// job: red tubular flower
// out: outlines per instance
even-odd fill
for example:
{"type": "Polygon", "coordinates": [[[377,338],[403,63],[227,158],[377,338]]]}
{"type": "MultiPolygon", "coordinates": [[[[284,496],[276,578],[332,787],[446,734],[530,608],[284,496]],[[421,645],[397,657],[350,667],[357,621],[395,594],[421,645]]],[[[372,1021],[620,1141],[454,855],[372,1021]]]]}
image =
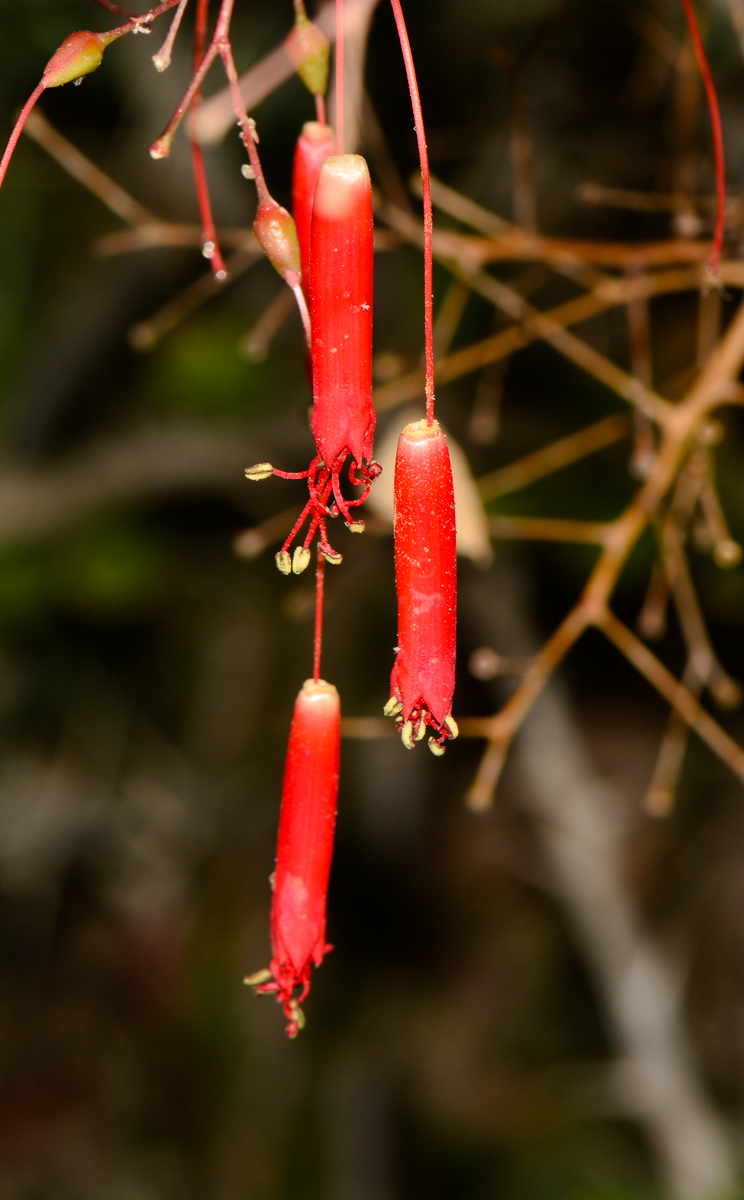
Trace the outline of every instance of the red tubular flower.
{"type": "Polygon", "coordinates": [[[354,519],[350,510],[364,502],[381,468],[372,459],[375,414],[372,404],[371,356],[372,352],[373,224],[371,181],[365,160],[356,154],[328,157],[320,168],[313,206],[311,230],[311,307],[313,394],[314,402],[311,423],[318,453],[304,473],[286,473],[264,462],[246,470],[247,477],[256,481],[272,474],[291,479],[307,478],[310,498],[276,558],[278,568],[285,574],[302,572],[311,560],[310,543],[319,529],[319,549],[329,563],[341,563],[342,557],[328,544],[326,517],[342,515],[350,531],[363,532],[363,522],[354,519]],[[339,475],[350,456],[349,482],[365,489],[356,499],[344,498],[339,475]],[[290,558],[290,547],[307,517],[310,523],[303,543],[290,558]]]}
{"type": "Polygon", "coordinates": [[[303,287],[309,297],[311,225],[314,195],[319,172],[323,162],[334,153],[334,136],[331,127],[313,121],[305,123],[297,143],[294,159],[292,189],[293,212],[300,246],[303,287]]]}
{"type": "Polygon", "coordinates": [[[444,743],[459,732],[451,714],[455,675],[456,619],[456,535],[453,481],[447,442],[436,419],[430,426],[423,420],[407,425],[399,437],[395,471],[395,510],[394,525],[396,580],[398,599],[398,651],[391,678],[391,698],[385,708],[386,715],[395,716],[404,744],[411,749],[425,734],[427,725],[435,732],[429,739],[429,747],[436,756],[444,753],[444,743]]]}
{"type": "Polygon", "coordinates": [[[271,919],[273,957],[270,968],[246,979],[260,993],[274,993],[288,1018],[287,1035],[292,1039],[305,1022],[300,1005],[310,990],[311,965],[319,966],[332,947],[325,942],[326,898],[332,856],[338,791],[340,747],[340,702],[336,687],[323,681],[307,680],[296,699],[285,768],[271,919]],[[295,998],[294,991],[299,986],[300,994],[295,998]]]}

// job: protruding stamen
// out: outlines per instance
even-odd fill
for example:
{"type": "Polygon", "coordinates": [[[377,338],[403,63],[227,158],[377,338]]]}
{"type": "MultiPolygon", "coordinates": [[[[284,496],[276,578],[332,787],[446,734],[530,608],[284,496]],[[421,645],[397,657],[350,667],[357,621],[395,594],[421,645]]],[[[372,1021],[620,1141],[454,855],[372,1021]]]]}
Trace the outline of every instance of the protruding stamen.
{"type": "Polygon", "coordinates": [[[365,530],[365,523],[362,519],[358,521],[348,522],[347,521],[346,526],[349,531],[353,533],[363,533],[365,530]]]}
{"type": "Polygon", "coordinates": [[[403,726],[401,730],[401,738],[404,745],[408,749],[413,750],[415,745],[413,738],[413,724],[409,719],[403,726]]]}
{"type": "Polygon", "coordinates": [[[292,559],[287,551],[282,550],[276,554],[275,559],[279,571],[288,576],[292,571],[292,559]]]}
{"type": "Polygon", "coordinates": [[[440,757],[445,754],[445,746],[430,736],[428,743],[429,749],[435,756],[440,757]]]}
{"type": "Polygon", "coordinates": [[[426,723],[422,715],[415,730],[415,739],[418,743],[423,739],[426,733],[426,723]]]}
{"type": "Polygon", "coordinates": [[[248,479],[255,481],[260,481],[272,476],[274,472],[272,464],[265,462],[259,463],[245,469],[245,474],[248,479]]]}
{"type": "Polygon", "coordinates": [[[296,546],[294,553],[292,567],[293,572],[298,575],[305,571],[310,563],[312,555],[310,549],[302,546],[296,546]]]}
{"type": "Polygon", "coordinates": [[[329,546],[318,546],[321,552],[328,563],[332,565],[339,565],[343,560],[343,555],[340,553],[335,551],[329,546]]]}
{"type": "Polygon", "coordinates": [[[395,696],[391,696],[385,705],[383,711],[385,716],[390,717],[397,716],[403,709],[402,702],[395,696]]]}
{"type": "Polygon", "coordinates": [[[268,982],[273,979],[272,973],[269,969],[265,968],[253,974],[244,978],[243,983],[248,986],[256,987],[268,982]]]}
{"type": "Polygon", "coordinates": [[[445,718],[445,724],[449,730],[453,739],[459,737],[459,729],[456,722],[453,717],[450,715],[445,718]]]}

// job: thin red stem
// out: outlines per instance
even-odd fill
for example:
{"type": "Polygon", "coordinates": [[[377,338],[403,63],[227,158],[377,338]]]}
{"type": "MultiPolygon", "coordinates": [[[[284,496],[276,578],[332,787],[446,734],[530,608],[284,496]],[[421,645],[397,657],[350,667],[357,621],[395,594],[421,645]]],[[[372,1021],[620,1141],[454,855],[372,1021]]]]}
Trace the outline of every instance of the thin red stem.
{"type": "Polygon", "coordinates": [[[414,118],[419,153],[422,182],[424,234],[424,284],[426,408],[427,424],[432,425],[434,418],[434,348],[433,325],[433,259],[432,244],[433,226],[430,175],[424,125],[416,74],[409,40],[400,0],[391,0],[406,70],[414,118]]]}
{"type": "Polygon", "coordinates": [[[336,0],[336,40],[335,63],[335,106],[337,155],[344,155],[344,0],[336,0]]]}
{"type": "Polygon", "coordinates": [[[235,66],[229,41],[225,40],[219,49],[230,87],[233,101],[233,107],[241,128],[241,136],[253,170],[258,196],[259,204],[270,203],[271,198],[266,185],[254,137],[255,124],[247,114],[240,90],[237,71],[235,66]]]}
{"type": "Polygon", "coordinates": [[[180,27],[188,0],[180,0],[179,4],[164,42],[161,48],[153,57],[153,61],[158,71],[162,72],[170,66],[173,46],[180,27]]]}
{"type": "Polygon", "coordinates": [[[319,681],[320,677],[322,641],[324,590],[325,559],[319,548],[317,554],[316,581],[316,602],[315,621],[313,677],[316,685],[319,681]]]}
{"type": "Polygon", "coordinates": [[[317,122],[322,125],[326,126],[326,112],[325,97],[318,93],[315,97],[317,122]]]}
{"type": "MultiPolygon", "coordinates": [[[[219,246],[211,205],[202,149],[196,137],[196,115],[201,99],[201,88],[195,94],[189,117],[189,134],[191,146],[192,164],[202,225],[203,248],[217,280],[221,281],[225,279],[227,274],[219,246]]],[[[195,22],[194,37],[194,70],[196,70],[203,56],[207,32],[209,0],[198,0],[195,22]]]]}
{"type": "Polygon", "coordinates": [[[693,5],[691,0],[682,0],[693,46],[706,91],[711,124],[714,153],[717,201],[715,226],[712,251],[708,271],[713,278],[717,278],[724,234],[725,206],[726,199],[725,184],[725,163],[719,104],[693,5]]]}
{"type": "MultiPolygon", "coordinates": [[[[225,48],[229,49],[229,27],[235,0],[223,0],[212,41],[201,62],[195,72],[187,90],[163,132],[150,149],[151,156],[158,158],[167,156],[173,137],[185,114],[199,90],[208,71],[218,54],[224,55],[225,48]]],[[[173,6],[179,0],[167,0],[161,9],[173,6]]],[[[129,27],[122,27],[122,31],[114,31],[112,33],[129,32],[129,27]]]]}
{"type": "Polygon", "coordinates": [[[9,163],[23,128],[29,115],[45,88],[41,81],[26,103],[20,114],[10,137],[0,164],[0,186],[2,185],[9,163]]]}
{"type": "MultiPolygon", "coordinates": [[[[164,0],[161,4],[138,17],[134,17],[125,24],[101,35],[109,42],[131,32],[136,29],[149,24],[158,17],[178,4],[181,0],[164,0]]],[[[112,11],[118,11],[115,7],[112,11]]]]}
{"type": "Polygon", "coordinates": [[[125,8],[123,8],[112,2],[112,0],[95,0],[102,7],[115,14],[131,18],[136,17],[136,14],[125,8]]]}

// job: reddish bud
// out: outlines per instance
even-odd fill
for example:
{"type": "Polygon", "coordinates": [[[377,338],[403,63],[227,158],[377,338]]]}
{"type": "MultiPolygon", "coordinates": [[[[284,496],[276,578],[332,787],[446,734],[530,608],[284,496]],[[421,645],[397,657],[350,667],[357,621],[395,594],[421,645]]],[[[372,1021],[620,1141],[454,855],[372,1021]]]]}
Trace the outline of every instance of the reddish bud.
{"type": "Polygon", "coordinates": [[[58,87],[82,77],[97,69],[102,60],[104,51],[108,43],[105,36],[89,31],[79,31],[68,36],[49,61],[43,74],[42,81],[45,88],[58,87]]]}
{"type": "Polygon", "coordinates": [[[337,689],[327,682],[307,680],[296,699],[285,766],[271,921],[273,957],[269,971],[248,978],[245,982],[256,985],[258,993],[275,993],[288,1019],[287,1036],[294,1037],[305,1022],[299,1006],[309,992],[312,965],[319,966],[331,947],[326,942],[326,899],[333,848],[339,774],[340,742],[340,703],[337,689]],[[293,992],[298,986],[301,990],[296,998],[293,992]]]}
{"type": "Polygon", "coordinates": [[[385,712],[395,717],[404,742],[410,748],[424,736],[426,725],[437,735],[429,740],[433,753],[439,753],[446,739],[457,736],[457,727],[451,716],[455,677],[456,620],[456,536],[454,495],[450,457],[445,437],[436,421],[429,425],[423,420],[407,425],[399,437],[395,471],[395,510],[394,525],[396,580],[398,599],[398,651],[391,678],[391,697],[385,712]]]}
{"type": "Polygon", "coordinates": [[[287,210],[269,197],[267,201],[260,203],[253,226],[254,234],[274,267],[291,287],[297,287],[301,278],[301,265],[299,244],[294,220],[287,210]]]}
{"type": "Polygon", "coordinates": [[[328,157],[320,168],[313,206],[311,244],[311,310],[314,406],[311,421],[317,448],[327,466],[335,462],[341,454],[351,453],[358,467],[371,459],[375,420],[372,398],[373,209],[371,183],[366,161],[356,154],[328,157]]]}
{"type": "Polygon", "coordinates": [[[329,68],[330,46],[327,36],[304,14],[298,13],[294,26],[284,43],[285,49],[307,89],[314,95],[325,95],[327,87],[329,68]]]}
{"type": "Polygon", "coordinates": [[[314,197],[319,172],[323,162],[334,153],[334,136],[331,127],[312,121],[305,123],[297,144],[294,158],[292,188],[293,211],[300,248],[302,269],[302,279],[305,292],[309,295],[311,223],[314,197]]]}

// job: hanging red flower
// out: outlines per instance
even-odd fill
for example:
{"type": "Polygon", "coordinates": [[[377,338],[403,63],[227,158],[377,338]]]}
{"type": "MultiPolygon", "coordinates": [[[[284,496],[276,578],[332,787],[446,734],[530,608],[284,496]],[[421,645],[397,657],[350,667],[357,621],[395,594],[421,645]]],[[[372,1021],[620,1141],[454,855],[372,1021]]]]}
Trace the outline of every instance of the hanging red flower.
{"type": "Polygon", "coordinates": [[[274,891],[271,916],[272,960],[270,968],[245,979],[259,993],[274,993],[288,1018],[287,1035],[292,1039],[305,1024],[301,1006],[310,989],[311,966],[319,966],[332,947],[326,943],[326,899],[333,848],[339,775],[340,741],[340,701],[336,687],[322,680],[307,680],[296,699],[285,766],[275,874],[271,877],[274,891]]]}
{"type": "Polygon", "coordinates": [[[395,505],[394,528],[396,577],[398,600],[398,645],[391,680],[391,697],[385,708],[386,715],[395,716],[404,744],[410,749],[424,737],[428,726],[433,732],[428,744],[435,755],[443,754],[445,741],[457,736],[457,726],[451,715],[455,676],[456,620],[456,535],[454,494],[450,459],[446,439],[436,419],[429,426],[425,419],[406,426],[399,438],[395,471],[395,505]]]}
{"type": "Polygon", "coordinates": [[[318,453],[306,472],[286,473],[264,462],[246,470],[247,478],[258,480],[273,474],[289,479],[307,479],[310,498],[276,558],[278,568],[285,574],[302,572],[311,561],[310,543],[319,530],[319,549],[329,563],[339,564],[343,557],[328,543],[326,517],[342,515],[350,531],[363,532],[364,524],[352,516],[351,509],[363,503],[380,469],[372,458],[375,415],[372,403],[371,359],[372,355],[373,223],[371,180],[365,160],[356,154],[328,157],[320,168],[312,212],[310,278],[313,387],[312,428],[318,453]],[[340,475],[349,457],[348,482],[364,487],[361,495],[353,499],[343,497],[340,475]],[[310,522],[303,542],[290,557],[290,547],[307,518],[310,522]]]}

